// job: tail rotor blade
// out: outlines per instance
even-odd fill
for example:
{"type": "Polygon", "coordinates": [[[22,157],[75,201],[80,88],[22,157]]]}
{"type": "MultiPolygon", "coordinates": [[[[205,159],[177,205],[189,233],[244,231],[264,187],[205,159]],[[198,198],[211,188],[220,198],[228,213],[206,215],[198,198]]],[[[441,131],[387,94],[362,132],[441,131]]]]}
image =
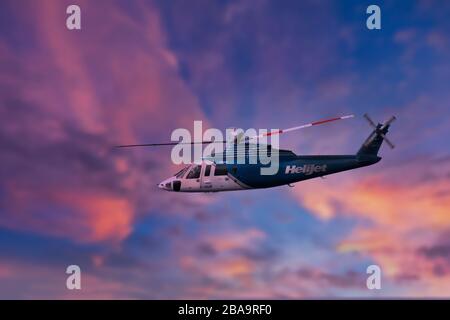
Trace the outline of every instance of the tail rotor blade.
{"type": "Polygon", "coordinates": [[[363,115],[366,120],[368,121],[371,126],[375,128],[377,127],[376,125],[368,115],[366,112],[364,115],[363,115]]]}
{"type": "Polygon", "coordinates": [[[366,147],[370,145],[374,140],[377,136],[381,136],[389,147],[393,149],[395,146],[386,136],[383,132],[385,128],[389,126],[390,124],[396,120],[396,119],[395,115],[390,118],[383,124],[376,125],[367,114],[364,114],[364,117],[375,130],[374,131],[364,144],[366,147]]]}
{"type": "Polygon", "coordinates": [[[380,129],[381,130],[382,130],[388,126],[389,125],[397,119],[395,118],[397,117],[393,116],[388,120],[386,121],[380,129]]]}
{"type": "Polygon", "coordinates": [[[370,137],[364,144],[366,147],[370,145],[376,137],[377,135],[381,136],[384,140],[389,146],[392,150],[393,148],[394,150],[395,146],[383,133],[379,132],[378,135],[375,131],[370,137]]]}
{"type": "Polygon", "coordinates": [[[388,144],[391,149],[394,149],[395,147],[395,145],[382,133],[381,132],[380,136],[383,137],[384,141],[388,144]]]}
{"type": "Polygon", "coordinates": [[[368,147],[373,141],[377,136],[377,133],[375,132],[373,132],[369,138],[368,138],[364,144],[365,147],[368,147]]]}

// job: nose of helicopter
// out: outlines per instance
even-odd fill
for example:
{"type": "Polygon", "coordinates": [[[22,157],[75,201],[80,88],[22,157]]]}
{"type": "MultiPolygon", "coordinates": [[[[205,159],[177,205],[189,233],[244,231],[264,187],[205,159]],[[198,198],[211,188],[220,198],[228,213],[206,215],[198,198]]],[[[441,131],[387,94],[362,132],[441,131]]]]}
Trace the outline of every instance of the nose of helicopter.
{"type": "Polygon", "coordinates": [[[158,184],[157,185],[159,189],[170,191],[172,190],[171,180],[173,179],[170,178],[168,179],[167,179],[163,181],[158,184]]]}

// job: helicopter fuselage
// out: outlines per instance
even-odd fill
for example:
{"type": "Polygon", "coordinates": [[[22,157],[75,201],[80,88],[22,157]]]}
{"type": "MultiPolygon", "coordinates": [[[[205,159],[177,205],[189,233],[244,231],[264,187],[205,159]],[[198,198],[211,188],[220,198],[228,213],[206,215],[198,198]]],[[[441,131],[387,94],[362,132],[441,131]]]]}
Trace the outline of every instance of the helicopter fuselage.
{"type": "Polygon", "coordinates": [[[287,185],[313,178],[322,177],[335,173],[375,164],[382,159],[376,155],[316,155],[298,156],[291,153],[287,155],[281,155],[279,161],[279,168],[277,173],[273,175],[262,175],[260,170],[263,165],[259,164],[255,164],[213,163],[209,161],[204,161],[200,164],[194,164],[190,165],[174,176],[167,179],[158,184],[159,188],[169,191],[184,192],[211,192],[266,188],[287,185]]]}
{"type": "MultiPolygon", "coordinates": [[[[390,124],[396,118],[393,117],[384,124],[373,125],[374,129],[355,154],[351,155],[297,155],[289,150],[273,149],[268,145],[268,154],[276,154],[278,169],[274,174],[262,174],[264,167],[272,166],[273,163],[265,164],[246,161],[242,164],[227,161],[228,153],[222,153],[214,157],[214,161],[205,160],[200,164],[192,164],[186,167],[175,175],[161,182],[158,187],[165,190],[179,192],[211,192],[266,188],[287,185],[302,181],[371,165],[380,161],[381,157],[377,156],[383,141],[388,141],[386,137],[390,124]]],[[[235,146],[231,150],[235,156],[241,154],[245,155],[245,160],[249,160],[251,155],[258,153],[261,149],[260,145],[248,145],[241,151],[235,146]]],[[[387,143],[393,148],[392,142],[387,143]]]]}

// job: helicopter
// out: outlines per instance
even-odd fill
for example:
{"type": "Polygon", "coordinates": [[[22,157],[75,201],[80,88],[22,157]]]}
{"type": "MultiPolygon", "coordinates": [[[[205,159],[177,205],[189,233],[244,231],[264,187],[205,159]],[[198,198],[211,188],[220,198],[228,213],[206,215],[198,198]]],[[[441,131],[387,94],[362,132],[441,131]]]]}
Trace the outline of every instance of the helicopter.
{"type": "MultiPolygon", "coordinates": [[[[293,187],[294,183],[319,177],[323,178],[328,175],[371,165],[377,163],[382,159],[378,154],[383,141],[393,150],[394,145],[386,136],[392,122],[397,118],[393,116],[383,123],[376,124],[368,115],[363,115],[373,130],[355,154],[341,155],[297,155],[293,151],[273,148],[270,144],[251,143],[262,136],[245,137],[241,134],[236,134],[231,142],[225,141],[176,142],[143,144],[119,145],[115,148],[166,146],[182,144],[199,144],[228,143],[225,152],[203,157],[201,163],[193,163],[186,166],[172,176],[157,184],[158,188],[162,190],[177,192],[200,192],[204,193],[215,192],[268,188],[286,185],[293,187]],[[261,174],[261,168],[267,165],[260,161],[252,162],[236,163],[235,158],[240,155],[246,160],[258,154],[263,149],[270,154],[278,154],[278,169],[276,173],[268,175],[261,174]]],[[[314,122],[291,128],[269,132],[264,135],[266,136],[282,134],[293,131],[345,119],[353,118],[355,115],[347,115],[314,122]]]]}

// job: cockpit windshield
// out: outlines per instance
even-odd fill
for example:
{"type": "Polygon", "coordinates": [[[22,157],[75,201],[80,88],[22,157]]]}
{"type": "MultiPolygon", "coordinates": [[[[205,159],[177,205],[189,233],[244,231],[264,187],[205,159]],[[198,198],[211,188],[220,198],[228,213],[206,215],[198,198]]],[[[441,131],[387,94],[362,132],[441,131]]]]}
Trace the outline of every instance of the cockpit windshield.
{"type": "Polygon", "coordinates": [[[186,179],[198,179],[200,176],[201,170],[201,166],[199,165],[193,165],[191,168],[191,169],[186,177],[186,179]]]}
{"type": "Polygon", "coordinates": [[[181,170],[175,174],[173,175],[177,178],[180,179],[190,167],[190,165],[189,165],[185,167],[181,170]]]}

